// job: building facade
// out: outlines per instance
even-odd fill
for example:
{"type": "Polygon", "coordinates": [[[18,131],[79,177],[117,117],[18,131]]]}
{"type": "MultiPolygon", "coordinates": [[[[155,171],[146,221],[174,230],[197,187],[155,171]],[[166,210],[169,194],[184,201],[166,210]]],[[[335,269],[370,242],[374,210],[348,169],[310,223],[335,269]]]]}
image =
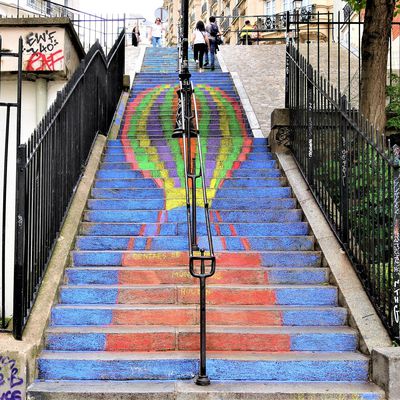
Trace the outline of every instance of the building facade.
{"type": "Polygon", "coordinates": [[[68,7],[80,10],[81,0],[58,0],[49,2],[44,0],[0,0],[0,16],[4,17],[7,16],[11,17],[24,16],[32,17],[34,16],[57,17],[73,17],[73,13],[64,7],[68,7]]]}
{"type": "MultiPolygon", "coordinates": [[[[264,39],[261,43],[268,43],[268,36],[275,35],[278,33],[283,39],[284,35],[285,27],[282,19],[287,11],[292,12],[296,9],[293,0],[189,0],[189,29],[193,30],[196,23],[200,19],[206,22],[211,15],[215,16],[222,32],[223,32],[225,44],[237,44],[240,31],[244,25],[245,20],[249,19],[252,25],[257,24],[260,34],[264,39]]],[[[177,28],[179,24],[181,0],[164,0],[164,7],[168,9],[170,17],[168,23],[166,41],[168,45],[174,45],[177,41],[177,28]]],[[[309,12],[325,14],[333,11],[333,0],[303,0],[299,12],[309,12]]]]}

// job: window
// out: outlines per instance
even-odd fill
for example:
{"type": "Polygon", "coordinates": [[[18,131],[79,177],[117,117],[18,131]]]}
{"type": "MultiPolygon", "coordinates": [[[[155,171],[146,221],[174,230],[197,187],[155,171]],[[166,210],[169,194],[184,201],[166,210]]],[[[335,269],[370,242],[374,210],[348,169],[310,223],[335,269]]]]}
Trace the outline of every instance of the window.
{"type": "Polygon", "coordinates": [[[284,11],[292,11],[293,9],[293,0],[284,0],[284,11]]]}
{"type": "Polygon", "coordinates": [[[275,13],[275,0],[267,0],[265,4],[265,14],[268,15],[274,15],[275,13]]]}

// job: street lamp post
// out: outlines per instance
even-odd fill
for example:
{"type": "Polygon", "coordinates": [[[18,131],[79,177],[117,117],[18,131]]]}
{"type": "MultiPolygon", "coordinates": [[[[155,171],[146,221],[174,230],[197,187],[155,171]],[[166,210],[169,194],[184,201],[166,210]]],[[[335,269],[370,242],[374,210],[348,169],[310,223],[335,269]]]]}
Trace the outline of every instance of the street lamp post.
{"type": "Polygon", "coordinates": [[[302,0],[293,0],[293,7],[295,18],[295,29],[296,31],[295,38],[297,45],[298,48],[299,46],[299,40],[300,42],[299,33],[299,22],[300,12],[302,4],[302,0]]]}

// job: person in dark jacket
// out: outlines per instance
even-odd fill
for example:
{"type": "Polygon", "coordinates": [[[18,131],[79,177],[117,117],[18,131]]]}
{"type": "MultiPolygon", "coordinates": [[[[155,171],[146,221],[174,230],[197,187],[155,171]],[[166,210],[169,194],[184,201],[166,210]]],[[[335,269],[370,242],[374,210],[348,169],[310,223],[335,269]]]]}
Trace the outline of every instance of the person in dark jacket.
{"type": "Polygon", "coordinates": [[[133,46],[137,47],[140,40],[140,33],[138,29],[136,32],[136,27],[134,27],[132,31],[132,46],[133,46]]]}

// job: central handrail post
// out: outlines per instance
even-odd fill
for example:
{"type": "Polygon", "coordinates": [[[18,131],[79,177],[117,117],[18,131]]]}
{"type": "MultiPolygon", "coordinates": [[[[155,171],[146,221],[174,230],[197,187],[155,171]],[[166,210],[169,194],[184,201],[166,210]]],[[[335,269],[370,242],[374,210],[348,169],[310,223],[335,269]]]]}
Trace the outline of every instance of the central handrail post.
{"type": "Polygon", "coordinates": [[[200,278],[199,276],[200,284],[200,369],[199,374],[196,379],[196,384],[202,386],[206,386],[210,384],[210,380],[207,374],[206,369],[206,275],[204,255],[205,251],[202,248],[200,251],[202,258],[200,262],[200,278]]]}
{"type": "Polygon", "coordinates": [[[182,0],[182,10],[181,14],[182,22],[182,36],[179,41],[180,45],[179,55],[180,59],[179,66],[179,73],[180,87],[177,92],[178,98],[178,106],[174,131],[172,137],[182,140],[185,179],[186,211],[188,230],[189,264],[189,271],[192,276],[199,279],[200,289],[200,355],[199,372],[195,379],[197,385],[206,386],[211,383],[206,371],[206,279],[214,275],[216,268],[216,261],[213,247],[208,203],[206,189],[203,160],[200,137],[196,101],[189,68],[188,55],[188,6],[189,0],[182,0]],[[205,220],[208,244],[208,255],[205,255],[206,250],[199,247],[197,232],[197,179],[201,180],[202,198],[204,204],[205,220]],[[198,158],[198,168],[195,164],[198,158]]]}

